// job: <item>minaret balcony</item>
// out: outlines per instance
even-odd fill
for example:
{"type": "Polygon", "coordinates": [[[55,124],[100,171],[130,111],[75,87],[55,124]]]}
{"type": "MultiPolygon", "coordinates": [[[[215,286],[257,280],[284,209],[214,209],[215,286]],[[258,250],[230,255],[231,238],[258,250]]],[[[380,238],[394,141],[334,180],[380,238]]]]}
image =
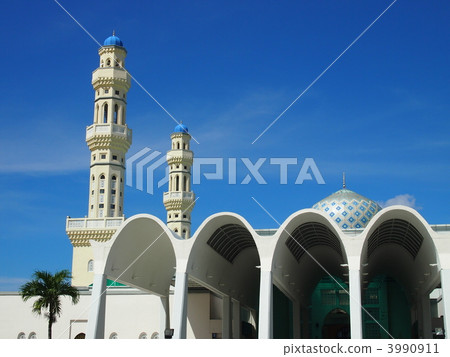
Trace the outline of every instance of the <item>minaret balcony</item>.
{"type": "Polygon", "coordinates": [[[99,68],[94,71],[92,77],[92,84],[96,90],[99,87],[107,85],[119,85],[124,87],[128,90],[130,86],[130,81],[131,77],[127,71],[119,67],[102,67],[104,68],[99,68]]]}
{"type": "Polygon", "coordinates": [[[192,162],[193,160],[193,152],[188,150],[177,149],[173,149],[169,151],[168,151],[166,156],[169,164],[183,161],[192,162]]]}
{"type": "Polygon", "coordinates": [[[88,127],[86,131],[86,140],[88,140],[92,137],[96,135],[112,135],[124,138],[128,141],[131,141],[132,131],[127,126],[115,124],[111,124],[105,123],[107,124],[94,124],[88,127]]]}
{"type": "Polygon", "coordinates": [[[194,192],[165,192],[163,196],[163,201],[165,202],[171,200],[188,200],[192,201],[195,199],[195,195],[194,192]]]}
{"type": "Polygon", "coordinates": [[[101,230],[106,229],[117,229],[124,221],[126,217],[115,217],[93,218],[73,218],[67,217],[66,224],[66,231],[81,230],[88,230],[97,229],[101,230]]]}

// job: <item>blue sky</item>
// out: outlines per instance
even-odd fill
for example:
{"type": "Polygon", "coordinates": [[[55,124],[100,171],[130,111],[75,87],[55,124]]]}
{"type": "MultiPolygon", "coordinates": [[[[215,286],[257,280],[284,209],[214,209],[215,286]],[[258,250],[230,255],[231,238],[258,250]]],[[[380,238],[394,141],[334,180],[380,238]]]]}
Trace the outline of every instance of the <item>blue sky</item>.
{"type": "MultiPolygon", "coordinates": [[[[178,120],[182,120],[200,143],[191,145],[196,157],[241,158],[279,157],[313,158],[326,183],[322,186],[311,180],[301,185],[294,184],[300,166],[291,169],[287,185],[280,185],[278,168],[265,164],[261,170],[267,185],[239,184],[247,173],[242,163],[238,167],[236,185],[228,185],[226,181],[205,181],[193,187],[199,199],[193,212],[194,230],[208,215],[222,211],[241,213],[255,228],[277,227],[276,223],[251,199],[252,195],[280,222],[299,209],[307,208],[341,187],[342,171],[346,171],[348,188],[377,201],[387,203],[404,202],[416,208],[430,224],[450,223],[448,204],[450,199],[449,78],[449,29],[450,3],[441,1],[398,0],[358,42],[265,134],[253,145],[253,140],[389,5],[391,1],[324,0],[312,1],[163,1],[140,2],[106,1],[87,2],[60,0],[62,5],[101,43],[115,29],[128,51],[126,69],[178,120]]],[[[2,39],[2,76],[1,97],[2,129],[0,133],[0,223],[0,290],[14,290],[37,269],[57,270],[71,267],[71,245],[65,234],[65,216],[82,217],[87,214],[89,163],[89,151],[84,141],[85,129],[92,122],[93,100],[91,74],[98,64],[97,45],[53,0],[35,2],[21,1],[7,2],[0,15],[2,39]]],[[[163,152],[167,151],[174,121],[134,82],[128,96],[128,124],[133,130],[133,142],[129,156],[146,147],[163,152]]],[[[165,187],[150,195],[133,187],[125,187],[125,216],[146,212],[165,219],[162,195],[165,187]]]]}

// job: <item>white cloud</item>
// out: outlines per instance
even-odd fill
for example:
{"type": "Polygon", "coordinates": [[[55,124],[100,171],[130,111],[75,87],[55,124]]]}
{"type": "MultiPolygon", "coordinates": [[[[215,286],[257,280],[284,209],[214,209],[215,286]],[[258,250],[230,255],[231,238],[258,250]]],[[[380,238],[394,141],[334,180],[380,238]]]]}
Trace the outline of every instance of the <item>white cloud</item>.
{"type": "Polygon", "coordinates": [[[416,199],[413,195],[407,194],[400,194],[383,202],[379,202],[380,206],[384,208],[387,207],[395,205],[401,205],[413,208],[418,210],[422,208],[416,205],[416,199]]]}

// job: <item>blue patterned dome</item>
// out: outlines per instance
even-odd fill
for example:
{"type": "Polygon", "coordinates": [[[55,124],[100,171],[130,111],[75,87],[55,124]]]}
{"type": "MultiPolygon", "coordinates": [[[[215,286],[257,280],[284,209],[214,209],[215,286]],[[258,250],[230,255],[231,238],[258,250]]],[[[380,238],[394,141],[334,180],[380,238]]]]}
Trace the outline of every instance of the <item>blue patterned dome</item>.
{"type": "Polygon", "coordinates": [[[188,129],[181,121],[180,124],[179,124],[175,127],[174,132],[186,133],[186,134],[188,133],[188,129]]]}
{"type": "Polygon", "coordinates": [[[104,46],[119,46],[123,47],[123,44],[121,40],[113,33],[113,35],[107,38],[104,42],[104,46]]]}
{"type": "Polygon", "coordinates": [[[313,208],[322,211],[327,214],[330,218],[334,220],[341,229],[356,229],[365,228],[376,213],[380,211],[381,207],[375,202],[348,189],[344,188],[327,197],[314,205],[313,208]]]}

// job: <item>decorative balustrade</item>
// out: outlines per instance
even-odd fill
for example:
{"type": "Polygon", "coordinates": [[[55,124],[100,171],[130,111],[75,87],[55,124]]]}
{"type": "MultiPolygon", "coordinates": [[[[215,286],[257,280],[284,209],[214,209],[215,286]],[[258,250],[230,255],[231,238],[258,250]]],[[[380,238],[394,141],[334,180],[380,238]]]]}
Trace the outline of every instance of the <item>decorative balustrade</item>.
{"type": "Polygon", "coordinates": [[[115,124],[111,124],[105,123],[107,124],[94,124],[88,127],[86,133],[86,140],[90,138],[96,134],[112,134],[120,136],[127,138],[131,137],[131,129],[127,128],[126,126],[115,124]]]}
{"type": "Polygon", "coordinates": [[[72,230],[91,229],[112,229],[117,228],[124,222],[125,218],[123,217],[116,217],[94,218],[72,218],[68,217],[66,221],[66,230],[68,231],[72,230]]]}
{"type": "Polygon", "coordinates": [[[193,200],[195,196],[194,193],[195,192],[165,192],[163,198],[164,202],[165,201],[173,199],[184,199],[193,200]]]}

